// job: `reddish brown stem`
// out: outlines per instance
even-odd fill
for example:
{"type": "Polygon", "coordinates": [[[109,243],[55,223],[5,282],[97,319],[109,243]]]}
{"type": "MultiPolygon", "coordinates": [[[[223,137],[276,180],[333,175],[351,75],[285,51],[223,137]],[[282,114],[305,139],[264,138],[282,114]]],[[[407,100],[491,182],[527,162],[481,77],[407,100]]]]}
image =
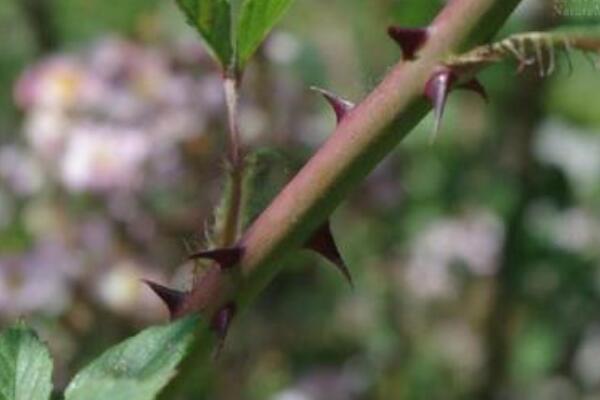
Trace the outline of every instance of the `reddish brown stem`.
{"type": "Polygon", "coordinates": [[[318,227],[347,195],[394,147],[422,118],[430,108],[423,100],[423,93],[426,83],[437,66],[447,55],[477,41],[482,42],[498,29],[516,6],[520,0],[454,0],[449,2],[429,28],[429,36],[416,61],[399,63],[370,95],[343,119],[329,139],[256,221],[243,237],[241,245],[247,250],[241,262],[244,286],[232,295],[241,303],[245,303],[263,288],[280,267],[274,263],[282,254],[301,245],[310,233],[318,227]]]}
{"type": "Polygon", "coordinates": [[[312,233],[325,221],[335,208],[426,114],[430,108],[423,95],[425,86],[435,69],[449,54],[488,40],[503,24],[521,0],[450,0],[429,28],[428,40],[420,50],[418,59],[396,65],[373,92],[344,118],[330,138],[258,218],[236,245],[246,250],[239,264],[239,274],[224,273],[216,266],[211,267],[193,288],[182,313],[201,312],[211,316],[230,303],[243,306],[265,287],[281,266],[277,262],[285,253],[301,247],[312,233]]]}

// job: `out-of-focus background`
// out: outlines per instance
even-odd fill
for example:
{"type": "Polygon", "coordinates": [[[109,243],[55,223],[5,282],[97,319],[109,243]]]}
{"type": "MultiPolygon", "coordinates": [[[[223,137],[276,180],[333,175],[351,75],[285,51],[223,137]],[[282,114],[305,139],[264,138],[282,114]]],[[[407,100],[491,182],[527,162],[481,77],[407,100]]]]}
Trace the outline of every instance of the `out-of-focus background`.
{"type": "MultiPolygon", "coordinates": [[[[481,76],[492,98],[488,106],[469,92],[452,94],[439,138],[429,146],[432,119],[427,118],[332,216],[333,230],[357,284],[352,292],[332,267],[317,257],[300,252],[289,256],[285,269],[234,326],[222,357],[206,375],[206,399],[342,400],[347,399],[600,399],[600,73],[583,56],[573,53],[573,74],[564,55],[556,57],[560,68],[551,77],[540,79],[535,68],[517,76],[514,62],[492,67],[481,76]]],[[[181,287],[189,285],[191,267],[184,262],[190,249],[201,247],[220,193],[225,141],[224,106],[219,73],[171,0],[3,0],[0,7],[0,325],[5,326],[25,316],[49,345],[56,360],[55,379],[59,387],[79,368],[103,350],[148,325],[167,320],[165,308],[139,280],[147,278],[181,287]]],[[[391,24],[426,25],[445,2],[434,0],[298,0],[251,64],[243,90],[241,122],[245,143],[252,149],[275,145],[305,160],[331,132],[335,120],[321,99],[307,89],[318,84],[356,101],[366,94],[400,56],[400,51],[386,36],[386,27],[391,24]]],[[[600,14],[561,18],[552,0],[525,0],[502,34],[598,19],[600,14]]]]}

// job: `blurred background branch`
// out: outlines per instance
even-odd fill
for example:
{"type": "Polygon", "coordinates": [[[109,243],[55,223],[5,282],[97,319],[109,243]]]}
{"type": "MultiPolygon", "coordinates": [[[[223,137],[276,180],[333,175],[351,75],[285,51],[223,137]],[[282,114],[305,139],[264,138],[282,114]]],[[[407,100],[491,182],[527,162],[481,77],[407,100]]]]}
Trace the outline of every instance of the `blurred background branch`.
{"type": "Polygon", "coordinates": [[[20,7],[27,23],[34,37],[39,54],[49,53],[57,48],[59,44],[59,34],[54,16],[54,13],[56,9],[54,0],[17,0],[16,2],[20,7]]]}

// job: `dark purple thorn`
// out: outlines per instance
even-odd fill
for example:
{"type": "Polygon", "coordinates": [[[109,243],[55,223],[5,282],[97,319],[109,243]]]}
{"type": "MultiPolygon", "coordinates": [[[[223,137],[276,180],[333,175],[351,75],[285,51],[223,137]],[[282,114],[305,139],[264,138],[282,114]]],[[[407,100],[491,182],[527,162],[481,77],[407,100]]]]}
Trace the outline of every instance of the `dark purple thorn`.
{"type": "Polygon", "coordinates": [[[438,132],[439,132],[447,98],[450,90],[457,79],[456,74],[449,69],[445,68],[434,73],[426,84],[425,90],[425,94],[431,102],[434,109],[434,116],[435,120],[434,131],[432,139],[434,139],[438,132]]]}
{"type": "Polygon", "coordinates": [[[311,90],[315,91],[323,95],[323,96],[329,103],[332,107],[336,115],[337,120],[338,124],[345,116],[349,112],[355,107],[355,104],[336,95],[324,89],[313,86],[311,90]]]}
{"type": "Polygon", "coordinates": [[[218,264],[222,270],[226,270],[232,267],[237,264],[240,260],[243,254],[243,248],[239,247],[235,247],[231,248],[224,248],[206,251],[198,252],[193,254],[188,257],[191,259],[207,259],[212,260],[218,264]]]}
{"type": "Polygon", "coordinates": [[[168,309],[171,317],[172,319],[183,303],[186,296],[185,292],[180,291],[169,288],[148,280],[143,280],[143,282],[149,286],[156,295],[164,302],[168,309]]]}
{"type": "Polygon", "coordinates": [[[485,88],[478,79],[474,78],[467,82],[459,85],[457,88],[474,92],[478,94],[488,103],[489,99],[487,92],[485,88]]]}
{"type": "Polygon", "coordinates": [[[334,264],[337,268],[344,276],[352,288],[354,286],[351,274],[342,257],[335,242],[331,229],[329,221],[327,221],[320,227],[315,232],[306,243],[304,248],[311,250],[319,254],[334,264]]]}
{"type": "Polygon", "coordinates": [[[210,327],[213,331],[217,337],[217,346],[214,355],[216,359],[218,357],[224,345],[231,322],[236,312],[236,307],[234,303],[229,303],[219,310],[212,318],[210,327]]]}
{"type": "Polygon", "coordinates": [[[424,45],[428,38],[428,30],[421,28],[405,28],[397,26],[392,26],[388,28],[388,35],[398,43],[402,50],[404,58],[407,60],[411,60],[415,59],[416,54],[423,45],[424,45]]]}

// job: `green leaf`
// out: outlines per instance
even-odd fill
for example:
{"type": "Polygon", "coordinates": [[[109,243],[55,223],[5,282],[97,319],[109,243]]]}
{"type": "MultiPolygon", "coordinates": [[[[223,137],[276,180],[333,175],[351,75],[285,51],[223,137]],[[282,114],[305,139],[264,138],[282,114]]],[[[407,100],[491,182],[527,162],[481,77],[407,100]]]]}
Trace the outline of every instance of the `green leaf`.
{"type": "Polygon", "coordinates": [[[173,376],[177,365],[185,355],[188,348],[193,341],[194,333],[197,328],[198,317],[188,317],[167,325],[149,328],[117,345],[107,351],[80,372],[69,385],[64,400],[149,400],[154,398],[173,376]]]}
{"type": "Polygon", "coordinates": [[[51,376],[52,372],[52,361],[46,347],[41,343],[36,334],[22,323],[20,323],[6,331],[0,336],[0,400],[44,400],[49,398],[52,390],[51,376]]]}
{"type": "Polygon", "coordinates": [[[233,51],[231,27],[232,12],[229,0],[176,0],[180,8],[186,16],[189,22],[200,34],[214,58],[220,63],[223,70],[227,70],[229,66],[233,63],[233,51]]]}
{"type": "Polygon", "coordinates": [[[294,0],[245,0],[241,8],[238,22],[236,28],[236,48],[238,69],[242,69],[253,54],[294,0]]]}

